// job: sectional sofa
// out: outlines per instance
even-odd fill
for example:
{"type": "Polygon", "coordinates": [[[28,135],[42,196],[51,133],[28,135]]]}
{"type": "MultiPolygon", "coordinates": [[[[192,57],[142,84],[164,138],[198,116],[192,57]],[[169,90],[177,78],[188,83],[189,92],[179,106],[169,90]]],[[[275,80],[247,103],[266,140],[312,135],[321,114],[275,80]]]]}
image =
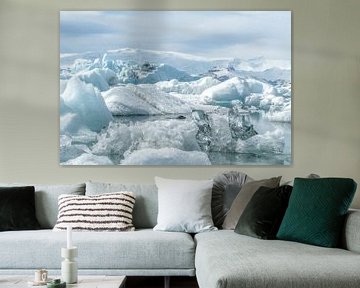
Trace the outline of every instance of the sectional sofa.
{"type": "Polygon", "coordinates": [[[61,258],[60,251],[66,244],[66,233],[52,230],[57,218],[57,199],[60,194],[91,195],[108,192],[125,191],[133,191],[137,197],[133,213],[133,223],[137,230],[129,232],[73,232],[73,244],[78,247],[78,265],[80,274],[93,274],[147,276],[166,276],[165,286],[169,286],[168,276],[196,276],[200,288],[271,287],[293,287],[297,288],[308,287],[360,287],[360,211],[354,210],[348,212],[344,227],[342,248],[326,248],[293,242],[276,240],[263,240],[237,234],[230,230],[222,230],[199,233],[195,235],[181,232],[172,232],[152,231],[157,222],[158,200],[157,189],[154,185],[109,183],[99,183],[89,182],[85,184],[71,185],[35,185],[35,195],[36,215],[41,226],[40,230],[0,232],[0,275],[33,273],[35,269],[46,268],[52,276],[60,273],[61,258]]]}

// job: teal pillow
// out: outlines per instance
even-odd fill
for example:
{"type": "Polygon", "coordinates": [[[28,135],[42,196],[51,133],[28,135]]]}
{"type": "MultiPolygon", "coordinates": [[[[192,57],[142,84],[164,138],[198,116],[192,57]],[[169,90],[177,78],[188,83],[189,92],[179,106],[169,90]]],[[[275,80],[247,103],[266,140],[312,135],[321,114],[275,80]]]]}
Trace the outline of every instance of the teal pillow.
{"type": "Polygon", "coordinates": [[[321,178],[315,179],[295,178],[294,185],[286,212],[277,234],[277,239],[284,240],[295,241],[325,247],[337,247],[339,242],[345,215],[347,212],[356,191],[356,182],[348,178],[321,178]]]}

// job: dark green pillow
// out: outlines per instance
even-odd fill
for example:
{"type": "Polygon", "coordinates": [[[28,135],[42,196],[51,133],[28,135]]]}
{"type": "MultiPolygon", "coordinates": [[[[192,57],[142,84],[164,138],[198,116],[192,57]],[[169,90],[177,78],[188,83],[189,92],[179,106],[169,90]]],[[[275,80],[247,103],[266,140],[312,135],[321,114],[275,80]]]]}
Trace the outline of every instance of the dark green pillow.
{"type": "Polygon", "coordinates": [[[40,228],[35,212],[35,190],[33,186],[27,186],[25,187],[0,187],[0,231],[23,230],[31,230],[40,228]]]}
{"type": "Polygon", "coordinates": [[[287,185],[275,188],[260,187],[255,193],[247,205],[238,222],[235,229],[236,233],[262,239],[274,239],[277,233],[286,210],[292,189],[292,187],[287,185]]]}
{"type": "Polygon", "coordinates": [[[277,234],[277,238],[283,240],[295,241],[325,247],[336,247],[338,246],[344,220],[346,214],[354,196],[357,184],[352,179],[344,178],[323,178],[313,179],[295,178],[293,189],[285,215],[277,234]]]}

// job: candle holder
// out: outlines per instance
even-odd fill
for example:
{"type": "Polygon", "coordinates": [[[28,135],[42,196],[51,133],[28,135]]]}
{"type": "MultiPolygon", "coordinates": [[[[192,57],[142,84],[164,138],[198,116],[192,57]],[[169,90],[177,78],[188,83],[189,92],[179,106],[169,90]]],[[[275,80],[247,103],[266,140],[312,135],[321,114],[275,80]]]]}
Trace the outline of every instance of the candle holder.
{"type": "Polygon", "coordinates": [[[61,248],[61,255],[64,259],[61,264],[61,279],[67,283],[68,284],[78,283],[77,282],[78,274],[77,263],[75,260],[75,256],[76,258],[78,254],[78,250],[77,247],[73,247],[69,248],[61,248]]]}

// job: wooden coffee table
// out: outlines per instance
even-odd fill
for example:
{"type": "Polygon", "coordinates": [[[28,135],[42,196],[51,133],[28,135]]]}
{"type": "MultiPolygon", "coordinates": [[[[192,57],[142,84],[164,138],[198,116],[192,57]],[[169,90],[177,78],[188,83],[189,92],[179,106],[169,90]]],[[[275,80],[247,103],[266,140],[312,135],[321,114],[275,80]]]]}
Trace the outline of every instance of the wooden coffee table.
{"type": "MultiPolygon", "coordinates": [[[[80,275],[78,278],[78,284],[67,284],[67,288],[124,288],[125,286],[126,276],[94,276],[80,275]]],[[[34,279],[30,276],[14,276],[16,275],[8,276],[4,276],[0,275],[0,288],[22,288],[26,287],[43,288],[47,285],[41,286],[33,286],[27,284],[34,279]]],[[[50,276],[51,280],[55,278],[50,276]]]]}

